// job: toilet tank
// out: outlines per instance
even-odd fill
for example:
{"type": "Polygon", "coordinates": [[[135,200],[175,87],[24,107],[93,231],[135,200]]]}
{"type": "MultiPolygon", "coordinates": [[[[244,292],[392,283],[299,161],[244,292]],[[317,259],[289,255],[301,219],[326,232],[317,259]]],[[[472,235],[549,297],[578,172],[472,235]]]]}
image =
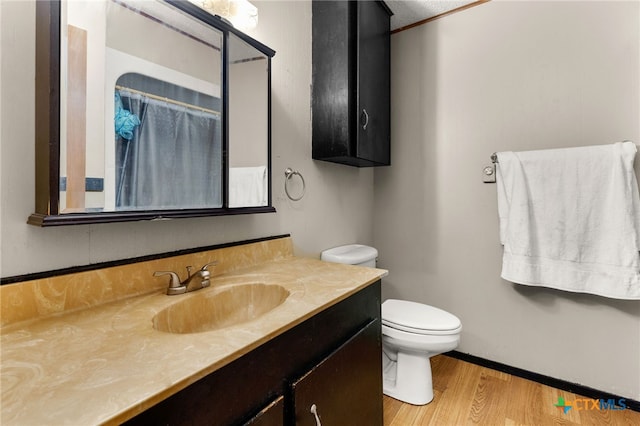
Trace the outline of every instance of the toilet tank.
{"type": "Polygon", "coordinates": [[[330,262],[348,264],[369,267],[376,267],[376,259],[378,255],[377,249],[369,246],[357,244],[350,244],[326,250],[321,253],[321,260],[330,262]]]}

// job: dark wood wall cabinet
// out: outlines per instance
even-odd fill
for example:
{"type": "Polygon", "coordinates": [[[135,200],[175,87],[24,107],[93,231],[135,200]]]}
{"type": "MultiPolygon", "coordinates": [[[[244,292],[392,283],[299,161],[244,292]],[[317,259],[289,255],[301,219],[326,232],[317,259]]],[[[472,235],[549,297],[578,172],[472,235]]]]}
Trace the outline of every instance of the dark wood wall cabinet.
{"type": "Polygon", "coordinates": [[[382,1],[312,1],[312,158],[359,167],[390,165],[390,17],[392,13],[382,1]]]}
{"type": "Polygon", "coordinates": [[[200,425],[205,424],[223,426],[232,425],[272,426],[316,425],[316,414],[322,425],[374,426],[383,424],[380,300],[380,280],[321,312],[172,396],[130,420],[127,424],[200,425]]]}

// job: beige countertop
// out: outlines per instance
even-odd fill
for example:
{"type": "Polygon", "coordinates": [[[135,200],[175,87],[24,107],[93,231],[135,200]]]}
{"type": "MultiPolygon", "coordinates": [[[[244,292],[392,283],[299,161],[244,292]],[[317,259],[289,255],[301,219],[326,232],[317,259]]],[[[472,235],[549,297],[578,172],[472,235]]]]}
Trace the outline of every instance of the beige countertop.
{"type": "Polygon", "coordinates": [[[116,424],[132,417],[326,308],[344,299],[387,274],[384,270],[323,262],[313,259],[286,256],[213,277],[211,287],[184,295],[166,296],[163,290],[37,319],[10,324],[2,327],[1,346],[1,424],[8,425],[116,424]],[[157,331],[152,326],[152,317],[165,307],[191,297],[197,297],[208,292],[219,292],[229,287],[246,283],[278,284],[286,288],[291,295],[279,306],[255,320],[213,331],[188,334],[174,334],[157,331]]]}

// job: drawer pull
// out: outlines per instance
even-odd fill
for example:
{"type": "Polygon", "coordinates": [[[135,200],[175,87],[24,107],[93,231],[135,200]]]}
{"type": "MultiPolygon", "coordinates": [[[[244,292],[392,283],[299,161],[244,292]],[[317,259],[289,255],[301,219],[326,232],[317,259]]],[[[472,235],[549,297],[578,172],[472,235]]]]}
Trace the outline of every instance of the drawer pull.
{"type": "Polygon", "coordinates": [[[310,412],[314,415],[316,423],[316,426],[322,426],[321,423],[321,422],[317,413],[317,408],[315,404],[312,404],[311,409],[310,407],[310,412]]]}

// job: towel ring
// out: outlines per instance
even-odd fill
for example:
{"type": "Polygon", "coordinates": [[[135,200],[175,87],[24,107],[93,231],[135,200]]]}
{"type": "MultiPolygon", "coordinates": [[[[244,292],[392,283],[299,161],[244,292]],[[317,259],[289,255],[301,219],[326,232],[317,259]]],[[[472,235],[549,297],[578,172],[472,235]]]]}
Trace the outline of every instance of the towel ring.
{"type": "Polygon", "coordinates": [[[285,179],[284,186],[285,192],[288,198],[293,201],[298,201],[302,199],[305,193],[306,189],[305,181],[302,175],[298,171],[287,168],[284,173],[285,173],[285,179]],[[289,192],[288,187],[288,183],[292,176],[295,175],[299,176],[302,182],[302,194],[298,197],[293,197],[289,192]]]}

